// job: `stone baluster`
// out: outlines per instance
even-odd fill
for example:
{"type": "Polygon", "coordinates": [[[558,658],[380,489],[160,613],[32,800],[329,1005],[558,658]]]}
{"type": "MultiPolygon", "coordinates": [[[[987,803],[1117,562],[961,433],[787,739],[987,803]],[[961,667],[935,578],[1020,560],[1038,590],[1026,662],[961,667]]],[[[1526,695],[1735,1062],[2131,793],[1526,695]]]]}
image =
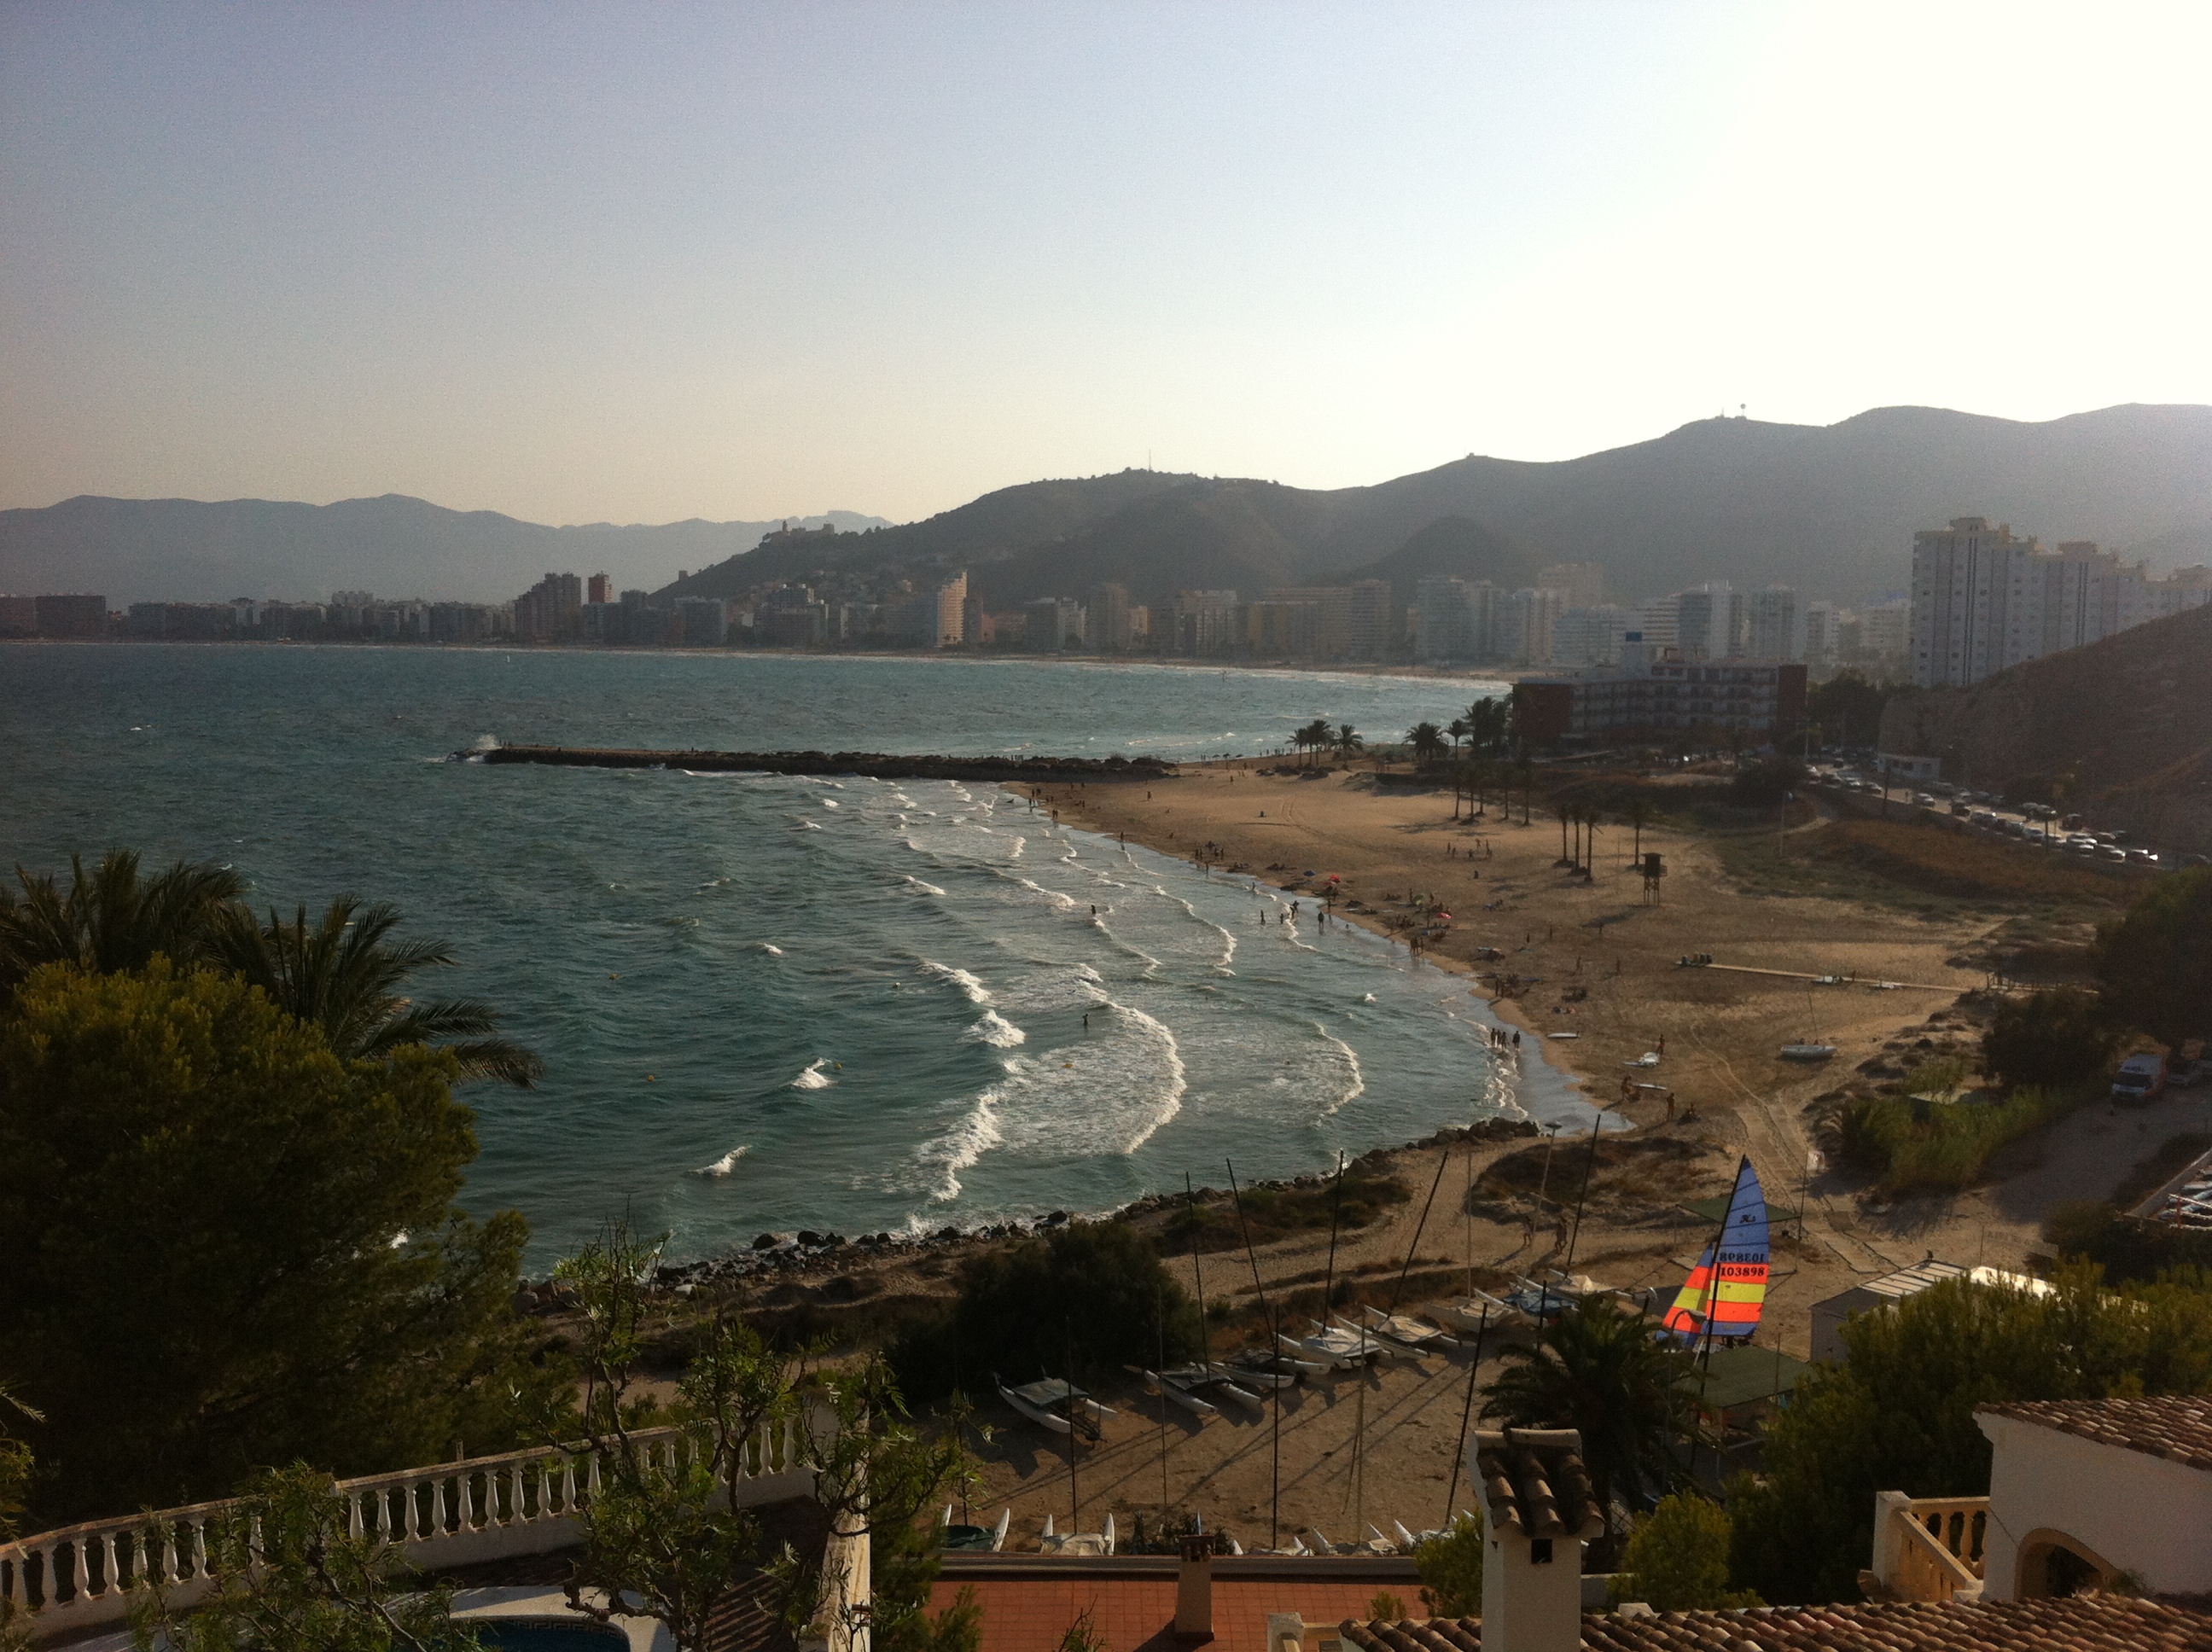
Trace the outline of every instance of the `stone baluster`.
{"type": "Polygon", "coordinates": [[[526,1506],[525,1466],[520,1460],[511,1466],[509,1472],[509,1487],[510,1504],[507,1524],[521,1525],[526,1521],[526,1506]]]}
{"type": "Polygon", "coordinates": [[[82,1537],[70,1540],[72,1555],[73,1598],[82,1599],[88,1595],[90,1582],[88,1547],[82,1537]]]}
{"type": "Polygon", "coordinates": [[[562,1471],[561,1502],[562,1513],[574,1515],[577,1505],[577,1492],[574,1457],[570,1455],[564,1458],[562,1471]]]}
{"type": "Polygon", "coordinates": [[[194,1518],[191,1547],[191,1576],[195,1580],[205,1576],[208,1570],[205,1534],[205,1515],[194,1518]]]}

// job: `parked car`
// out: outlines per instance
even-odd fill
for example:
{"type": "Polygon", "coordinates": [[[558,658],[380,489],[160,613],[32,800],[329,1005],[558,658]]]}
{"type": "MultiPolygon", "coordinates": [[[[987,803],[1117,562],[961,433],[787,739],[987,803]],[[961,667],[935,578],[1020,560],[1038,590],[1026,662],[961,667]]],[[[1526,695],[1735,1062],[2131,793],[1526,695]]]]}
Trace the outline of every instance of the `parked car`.
{"type": "Polygon", "coordinates": [[[1930,793],[1921,792],[1913,794],[1911,800],[1916,806],[1932,809],[1936,804],[1936,799],[1930,793]]]}
{"type": "Polygon", "coordinates": [[[2115,1099],[2148,1101],[2163,1093],[2168,1082],[2167,1063],[2163,1056],[2150,1053],[2142,1053],[2127,1057],[2115,1075],[2111,1092],[2115,1099]]]}

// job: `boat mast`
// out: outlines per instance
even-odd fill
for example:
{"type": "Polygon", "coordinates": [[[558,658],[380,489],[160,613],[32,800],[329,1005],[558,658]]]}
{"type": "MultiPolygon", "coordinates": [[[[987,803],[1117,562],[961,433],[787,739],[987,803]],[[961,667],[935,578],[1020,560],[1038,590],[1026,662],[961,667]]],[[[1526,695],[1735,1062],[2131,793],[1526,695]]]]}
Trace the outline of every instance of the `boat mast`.
{"type": "MultiPolygon", "coordinates": [[[[1242,1237],[1254,1278],[1255,1293],[1268,1326],[1270,1362],[1281,1360],[1279,1316],[1272,1307],[1261,1280],[1241,1200],[1241,1193],[1231,1162],[1225,1160],[1242,1237]]],[[[1282,1403],[1280,1388],[1268,1390],[1275,1396],[1271,1411],[1271,1549],[1279,1549],[1279,1449],[1282,1403]]]]}

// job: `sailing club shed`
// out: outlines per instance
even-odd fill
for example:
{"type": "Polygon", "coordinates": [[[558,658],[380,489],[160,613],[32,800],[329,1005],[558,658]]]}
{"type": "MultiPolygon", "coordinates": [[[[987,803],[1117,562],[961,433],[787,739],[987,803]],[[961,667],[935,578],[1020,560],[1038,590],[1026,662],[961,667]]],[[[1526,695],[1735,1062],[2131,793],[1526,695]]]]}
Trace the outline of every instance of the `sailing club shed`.
{"type": "Polygon", "coordinates": [[[2053,1289],[2046,1281],[1987,1266],[1969,1267],[1929,1257],[1922,1262],[1861,1283],[1813,1305],[1811,1312],[1811,1357],[1815,1361],[1843,1362],[1848,1354],[1842,1337],[1842,1326],[1853,1315],[1882,1309],[1949,1279],[1964,1279],[1975,1285],[2005,1287],[2042,1294],[2053,1289]]]}
{"type": "Polygon", "coordinates": [[[1814,1304],[1811,1312],[1811,1357],[1815,1361],[1844,1362],[1847,1353],[1840,1332],[1849,1316],[1887,1307],[1946,1280],[1966,1278],[1969,1270],[1960,1265],[1930,1258],[1919,1263],[1856,1285],[1844,1291],[1814,1304]]]}

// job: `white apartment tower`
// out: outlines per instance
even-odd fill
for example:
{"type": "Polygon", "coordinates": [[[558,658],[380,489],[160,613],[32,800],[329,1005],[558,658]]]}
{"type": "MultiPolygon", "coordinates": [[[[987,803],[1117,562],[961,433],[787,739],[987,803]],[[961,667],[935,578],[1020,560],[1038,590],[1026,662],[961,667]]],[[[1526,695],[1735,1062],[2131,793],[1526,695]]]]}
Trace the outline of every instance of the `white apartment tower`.
{"type": "Polygon", "coordinates": [[[2087,541],[2068,542],[2049,552],[1979,516],[1954,519],[1947,528],[1915,533],[1911,609],[1912,680],[1920,686],[1966,686],[2016,664],[2095,641],[2145,622],[2212,601],[2212,573],[2197,568],[2154,580],[2142,564],[2128,565],[2087,541]]]}

